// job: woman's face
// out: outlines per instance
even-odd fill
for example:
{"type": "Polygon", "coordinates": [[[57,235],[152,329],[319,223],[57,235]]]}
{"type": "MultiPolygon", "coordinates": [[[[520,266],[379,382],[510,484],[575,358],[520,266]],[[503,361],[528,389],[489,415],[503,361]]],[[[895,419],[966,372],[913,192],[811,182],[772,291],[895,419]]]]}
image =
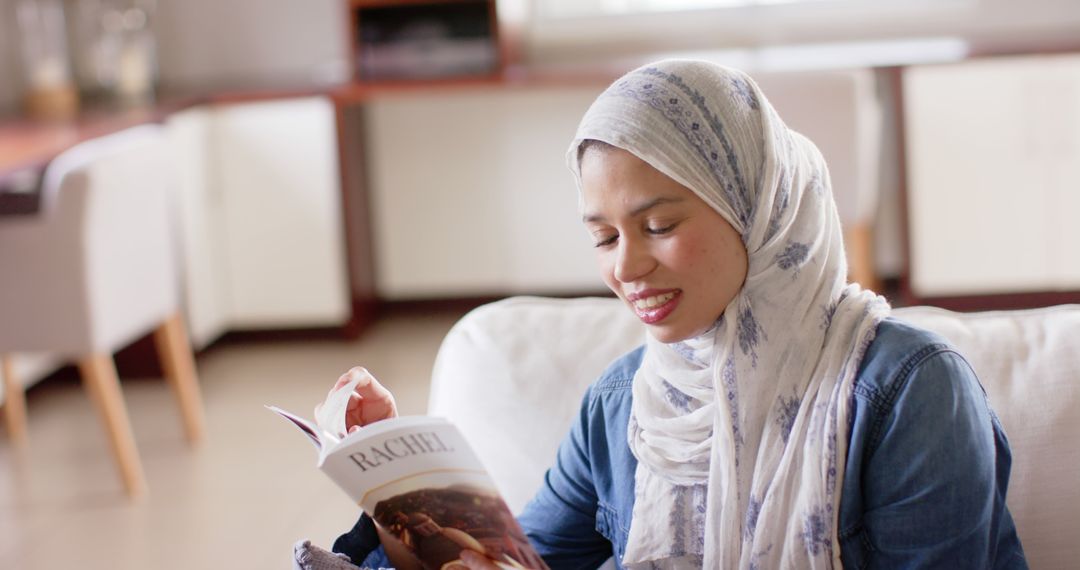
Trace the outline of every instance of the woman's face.
{"type": "Polygon", "coordinates": [[[606,285],[633,310],[657,340],[670,344],[701,334],[713,325],[740,290],[747,274],[747,253],[739,235],[733,227],[694,193],[629,152],[614,147],[598,148],[586,149],[580,165],[584,203],[584,222],[594,241],[599,266],[606,285]]]}

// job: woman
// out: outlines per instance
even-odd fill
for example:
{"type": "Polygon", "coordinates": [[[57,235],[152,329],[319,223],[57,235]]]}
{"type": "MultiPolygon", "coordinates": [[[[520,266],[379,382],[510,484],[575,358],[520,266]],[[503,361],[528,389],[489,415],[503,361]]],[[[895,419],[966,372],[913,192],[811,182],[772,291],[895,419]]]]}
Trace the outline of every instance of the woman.
{"type": "MultiPolygon", "coordinates": [[[[754,82],[742,73],[704,62],[665,61],[634,70],[611,85],[585,114],[567,158],[580,188],[583,221],[592,235],[605,284],[648,326],[647,345],[617,360],[587,392],[580,414],[539,492],[519,519],[534,545],[552,568],[594,567],[613,554],[621,566],[636,568],[1027,567],[1005,500],[1010,461],[1008,445],[971,368],[944,340],[889,318],[884,299],[845,282],[846,266],[839,222],[824,161],[811,142],[786,127],[754,82]]],[[[371,378],[350,410],[349,425],[361,425],[395,414],[391,396],[371,378]]],[[[359,562],[371,544],[370,522],[364,519],[334,546],[359,562]]]]}

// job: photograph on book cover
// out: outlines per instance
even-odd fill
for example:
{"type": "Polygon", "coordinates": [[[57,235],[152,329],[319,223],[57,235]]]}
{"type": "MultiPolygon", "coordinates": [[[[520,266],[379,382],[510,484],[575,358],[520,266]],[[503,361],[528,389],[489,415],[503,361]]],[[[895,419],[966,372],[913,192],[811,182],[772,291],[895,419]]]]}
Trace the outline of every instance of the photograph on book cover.
{"type": "Polygon", "coordinates": [[[375,505],[370,514],[382,529],[383,542],[388,554],[401,570],[463,570],[467,567],[459,560],[462,550],[469,549],[485,555],[502,568],[546,568],[531,547],[504,501],[492,487],[486,474],[452,470],[418,474],[371,491],[363,502],[375,505]]]}

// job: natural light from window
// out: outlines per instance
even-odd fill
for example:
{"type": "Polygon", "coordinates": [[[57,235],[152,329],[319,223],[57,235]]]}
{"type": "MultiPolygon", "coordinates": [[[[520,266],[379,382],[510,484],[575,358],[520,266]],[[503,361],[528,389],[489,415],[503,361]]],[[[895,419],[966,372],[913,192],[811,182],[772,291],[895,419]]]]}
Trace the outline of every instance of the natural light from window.
{"type": "Polygon", "coordinates": [[[869,3],[894,2],[898,0],[541,0],[537,2],[540,13],[546,18],[556,18],[628,14],[648,12],[671,12],[693,10],[786,4],[835,2],[839,1],[854,2],[865,4],[869,3]]]}

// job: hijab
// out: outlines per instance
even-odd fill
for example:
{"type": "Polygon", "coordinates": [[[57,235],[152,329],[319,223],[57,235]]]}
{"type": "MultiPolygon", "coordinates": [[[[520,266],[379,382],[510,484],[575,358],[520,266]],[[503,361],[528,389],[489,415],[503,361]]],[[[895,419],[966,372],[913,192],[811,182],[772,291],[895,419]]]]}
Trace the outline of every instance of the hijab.
{"type": "Polygon", "coordinates": [[[742,72],[703,61],[666,60],[636,69],[616,81],[588,108],[566,158],[580,186],[579,145],[588,138],[628,151],[687,188],[716,211],[739,233],[748,253],[748,272],[742,288],[709,331],[684,341],[665,344],[648,335],[642,363],[634,378],[628,442],[637,461],[634,508],[623,564],[630,568],[828,568],[840,566],[837,528],[841,480],[845,465],[853,385],[861,359],[890,308],[883,298],[846,281],[847,269],[840,225],[824,160],[812,142],[785,125],[756,84],[742,72]]]}

